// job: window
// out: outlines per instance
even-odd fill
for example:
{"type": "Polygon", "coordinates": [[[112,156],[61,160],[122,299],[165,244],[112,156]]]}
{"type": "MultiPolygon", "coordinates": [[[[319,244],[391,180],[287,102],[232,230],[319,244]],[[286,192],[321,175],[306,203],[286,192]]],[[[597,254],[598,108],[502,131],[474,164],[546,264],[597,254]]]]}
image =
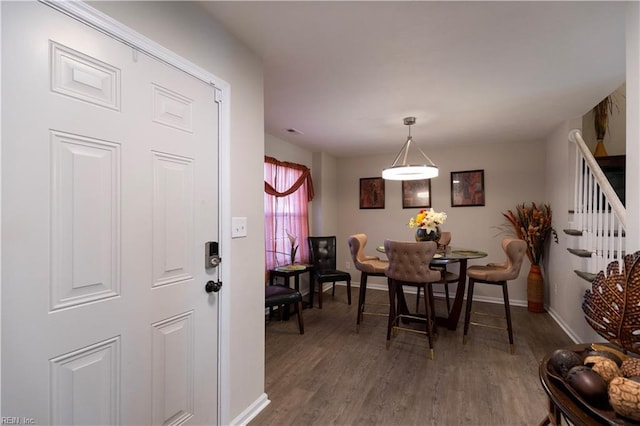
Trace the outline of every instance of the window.
{"type": "Polygon", "coordinates": [[[313,199],[313,187],[310,169],[303,165],[280,161],[265,155],[264,171],[265,191],[264,201],[265,219],[265,241],[266,267],[265,272],[278,266],[291,263],[291,244],[287,232],[296,238],[297,251],[295,261],[299,263],[308,263],[309,259],[307,240],[309,234],[308,213],[308,202],[313,199]]]}

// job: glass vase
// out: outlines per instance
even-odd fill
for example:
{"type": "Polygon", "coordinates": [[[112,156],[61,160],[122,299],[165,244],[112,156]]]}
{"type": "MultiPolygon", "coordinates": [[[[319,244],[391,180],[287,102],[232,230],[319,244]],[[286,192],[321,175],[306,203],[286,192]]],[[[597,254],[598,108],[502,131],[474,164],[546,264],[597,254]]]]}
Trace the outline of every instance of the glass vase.
{"type": "Polygon", "coordinates": [[[430,232],[426,229],[421,228],[417,228],[415,236],[415,240],[419,242],[424,241],[433,241],[438,242],[441,236],[441,231],[439,227],[436,227],[435,230],[430,232]]]}

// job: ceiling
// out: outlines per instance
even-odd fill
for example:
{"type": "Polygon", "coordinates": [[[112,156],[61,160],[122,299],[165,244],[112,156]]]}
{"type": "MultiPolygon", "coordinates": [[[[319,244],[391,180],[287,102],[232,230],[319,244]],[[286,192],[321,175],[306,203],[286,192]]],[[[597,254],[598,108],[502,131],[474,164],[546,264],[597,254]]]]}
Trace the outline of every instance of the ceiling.
{"type": "Polygon", "coordinates": [[[564,120],[581,116],[625,81],[625,5],[621,2],[532,2],[330,1],[326,2],[306,1],[206,1],[202,6],[262,59],[264,68],[265,132],[314,152],[322,151],[338,157],[371,154],[396,153],[405,141],[409,129],[403,123],[403,117],[415,116],[418,122],[410,128],[415,143],[428,153],[429,146],[500,142],[538,142],[564,120]],[[303,134],[290,133],[286,129],[295,129],[303,134]]]}

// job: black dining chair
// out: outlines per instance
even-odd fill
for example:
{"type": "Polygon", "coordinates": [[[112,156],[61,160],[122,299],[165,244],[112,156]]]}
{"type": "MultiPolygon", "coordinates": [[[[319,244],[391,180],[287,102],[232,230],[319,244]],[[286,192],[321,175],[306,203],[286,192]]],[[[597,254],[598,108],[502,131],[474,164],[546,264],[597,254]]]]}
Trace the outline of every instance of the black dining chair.
{"type": "Polygon", "coordinates": [[[279,285],[267,285],[265,288],[265,307],[270,309],[270,315],[273,308],[277,307],[280,312],[282,319],[288,319],[289,306],[294,304],[298,319],[299,334],[304,334],[304,328],[302,312],[303,308],[302,303],[302,296],[300,292],[296,290],[283,285],[279,285]]]}
{"type": "Polygon", "coordinates": [[[322,310],[323,294],[323,284],[327,282],[332,282],[332,296],[335,296],[335,286],[336,282],[346,281],[348,300],[348,304],[351,305],[351,277],[350,273],[336,269],[337,255],[336,236],[320,236],[318,237],[308,237],[308,243],[311,262],[314,268],[310,285],[310,296],[311,306],[313,306],[313,295],[316,282],[318,283],[318,307],[322,310]]]}

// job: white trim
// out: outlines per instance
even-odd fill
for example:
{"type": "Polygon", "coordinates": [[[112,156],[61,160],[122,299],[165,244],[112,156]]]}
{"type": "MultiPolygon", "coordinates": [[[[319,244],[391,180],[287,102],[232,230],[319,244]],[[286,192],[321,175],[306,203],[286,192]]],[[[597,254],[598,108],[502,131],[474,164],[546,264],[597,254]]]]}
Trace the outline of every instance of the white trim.
{"type": "Polygon", "coordinates": [[[153,57],[216,88],[215,100],[219,102],[219,133],[218,172],[219,216],[218,233],[220,241],[221,255],[225,262],[218,268],[224,288],[218,294],[219,299],[218,320],[218,415],[217,424],[229,424],[230,399],[227,390],[231,388],[230,379],[226,374],[230,369],[230,337],[229,333],[230,323],[230,307],[229,290],[225,291],[224,283],[232,282],[230,267],[225,269],[224,265],[231,265],[231,252],[223,250],[231,246],[230,227],[223,224],[230,224],[230,125],[230,84],[223,80],[110,17],[80,1],[68,1],[38,0],[41,2],[129,46],[153,57]]]}
{"type": "Polygon", "coordinates": [[[218,91],[221,86],[216,86],[216,93],[219,98],[219,141],[220,139],[218,158],[219,185],[218,189],[219,199],[219,231],[221,264],[219,268],[223,287],[219,293],[220,299],[218,326],[218,424],[223,425],[229,424],[229,419],[231,403],[230,398],[231,380],[227,373],[231,370],[230,337],[231,322],[229,285],[232,281],[231,268],[224,265],[232,265],[231,238],[231,187],[230,183],[231,177],[230,123],[231,117],[230,95],[231,87],[225,82],[225,89],[218,91]]]}
{"type": "Polygon", "coordinates": [[[127,45],[137,50],[145,53],[206,83],[215,85],[223,90],[229,88],[229,84],[209,72],[150,39],[81,1],[71,0],[38,0],[41,2],[127,45]]]}
{"type": "MultiPolygon", "coordinates": [[[[2,370],[1,366],[2,364],[2,335],[1,330],[2,320],[1,322],[2,314],[2,308],[1,310],[2,302],[2,274],[1,261],[0,263],[0,395],[2,395],[2,370]]],[[[2,195],[1,191],[2,185],[2,170],[1,166],[2,162],[2,157],[1,153],[2,143],[0,143],[0,260],[2,257],[2,219],[1,215],[2,199],[2,195]]],[[[1,54],[0,56],[0,109],[1,111],[2,98],[2,73],[1,54]]],[[[2,114],[0,114],[0,142],[2,139],[2,114]]],[[[2,8],[0,4],[0,27],[2,22],[2,8]]],[[[0,47],[2,44],[2,31],[0,31],[0,47]]],[[[2,408],[1,397],[0,400],[0,413],[3,413],[2,408]]]]}
{"type": "Polygon", "coordinates": [[[270,402],[266,393],[263,393],[260,397],[229,423],[228,424],[233,426],[238,425],[246,425],[260,413],[270,402]]]}
{"type": "MultiPolygon", "coordinates": [[[[474,295],[474,301],[505,305],[502,297],[490,297],[474,295]]],[[[367,283],[367,289],[379,290],[387,292],[388,288],[386,284],[371,283],[367,283]]],[[[514,299],[509,300],[511,306],[527,307],[528,303],[526,300],[514,299]]],[[[404,289],[405,294],[416,294],[417,292],[416,287],[408,287],[404,289]]],[[[359,288],[361,283],[352,281],[352,288],[359,288]]],[[[444,297],[445,293],[436,291],[433,295],[444,297]]],[[[346,283],[342,282],[336,282],[336,285],[346,287],[346,283]]],[[[329,283],[327,287],[322,290],[326,291],[331,289],[331,283],[329,283]]],[[[450,293],[451,300],[455,297],[455,293],[450,293]]],[[[461,312],[461,316],[464,315],[464,306],[461,312]]],[[[456,283],[452,283],[452,285],[457,285],[456,283]]],[[[466,294],[463,299],[466,300],[466,294]]]]}
{"type": "Polygon", "coordinates": [[[551,309],[546,309],[549,314],[561,328],[569,337],[574,343],[579,343],[582,341],[579,337],[562,319],[555,310],[551,309]]]}

